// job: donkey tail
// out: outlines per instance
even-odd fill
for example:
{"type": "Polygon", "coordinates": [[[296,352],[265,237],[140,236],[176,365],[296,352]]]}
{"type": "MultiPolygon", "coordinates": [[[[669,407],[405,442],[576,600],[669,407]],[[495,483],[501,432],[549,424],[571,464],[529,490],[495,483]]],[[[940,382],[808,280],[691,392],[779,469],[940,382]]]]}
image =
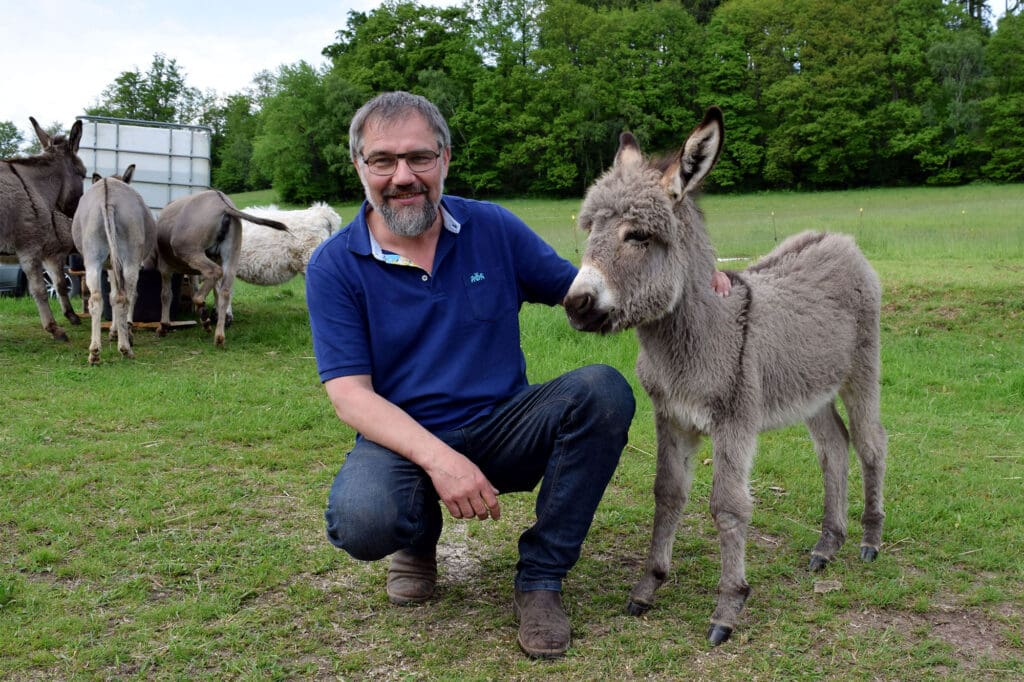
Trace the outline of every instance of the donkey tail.
{"type": "Polygon", "coordinates": [[[240,211],[234,207],[224,194],[218,191],[218,194],[222,200],[225,206],[225,212],[233,217],[241,219],[257,224],[262,225],[283,231],[288,231],[288,227],[283,223],[272,219],[256,216],[240,211]]]}
{"type": "Polygon", "coordinates": [[[109,256],[113,280],[113,284],[118,292],[124,292],[125,287],[123,267],[120,261],[120,255],[118,249],[118,241],[116,233],[114,207],[109,200],[107,179],[102,180],[104,187],[104,203],[102,212],[105,231],[109,249],[109,256]]]}

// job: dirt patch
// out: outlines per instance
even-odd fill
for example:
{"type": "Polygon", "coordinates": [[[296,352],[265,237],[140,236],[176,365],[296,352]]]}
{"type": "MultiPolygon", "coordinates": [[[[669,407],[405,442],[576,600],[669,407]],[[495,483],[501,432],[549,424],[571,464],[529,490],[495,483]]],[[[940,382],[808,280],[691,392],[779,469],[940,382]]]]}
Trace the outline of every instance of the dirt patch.
{"type": "Polygon", "coordinates": [[[901,636],[918,640],[936,639],[949,646],[966,669],[975,669],[980,661],[1002,661],[1021,656],[1021,651],[1013,647],[1006,634],[1008,628],[1018,627],[1022,617],[1021,609],[1009,604],[1002,604],[991,609],[995,616],[980,608],[961,607],[953,605],[940,605],[924,613],[883,610],[867,610],[846,615],[847,627],[852,631],[861,633],[865,630],[894,631],[901,636]]]}
{"type": "Polygon", "coordinates": [[[442,539],[438,544],[437,550],[439,567],[443,575],[450,576],[455,582],[463,582],[480,574],[480,547],[473,548],[467,530],[468,523],[450,523],[445,526],[442,539]]]}

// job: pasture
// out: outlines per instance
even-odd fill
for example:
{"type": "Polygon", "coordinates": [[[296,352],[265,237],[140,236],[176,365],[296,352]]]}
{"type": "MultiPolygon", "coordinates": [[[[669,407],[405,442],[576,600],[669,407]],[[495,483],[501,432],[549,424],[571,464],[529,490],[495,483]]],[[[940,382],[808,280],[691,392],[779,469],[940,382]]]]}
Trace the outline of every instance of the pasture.
{"type": "MultiPolygon", "coordinates": [[[[315,375],[301,278],[274,288],[237,283],[227,348],[216,348],[198,326],[161,337],[137,330],[133,362],[105,344],[100,367],[87,366],[88,326],[69,327],[70,344],[57,343],[41,331],[32,299],[0,298],[0,363],[4,396],[0,454],[0,678],[13,680],[168,679],[408,680],[671,679],[1010,679],[1024,676],[1024,237],[1024,185],[703,197],[708,228],[726,268],[741,267],[788,234],[812,227],[852,233],[882,278],[882,416],[889,435],[884,545],[874,564],[858,560],[860,476],[851,454],[849,538],[835,562],[819,575],[805,569],[821,518],[821,475],[803,426],[762,435],[750,485],[756,503],[748,541],[747,570],[752,592],[732,640],[711,650],[704,638],[718,575],[718,543],[707,508],[712,466],[699,465],[675,546],[672,570],[654,608],[640,619],[625,614],[626,597],[643,570],[653,512],[654,435],[650,403],[632,374],[637,345],[632,332],[604,338],[573,332],[560,308],[529,307],[522,312],[523,343],[532,379],[541,381],[587,361],[613,364],[632,380],[639,403],[627,450],[599,509],[581,560],[564,585],[574,642],[565,660],[531,662],[518,651],[510,606],[517,537],[532,519],[533,494],[504,495],[500,522],[450,521],[441,540],[439,596],[421,608],[390,607],[384,592],[384,564],[356,563],[324,539],[322,513],[327,491],[353,434],[336,420],[315,375]]],[[[503,201],[577,263],[584,237],[572,228],[580,201],[503,201]]],[[[267,193],[232,196],[238,208],[275,201],[267,193]]],[[[347,223],[356,205],[335,206],[347,223]]]]}

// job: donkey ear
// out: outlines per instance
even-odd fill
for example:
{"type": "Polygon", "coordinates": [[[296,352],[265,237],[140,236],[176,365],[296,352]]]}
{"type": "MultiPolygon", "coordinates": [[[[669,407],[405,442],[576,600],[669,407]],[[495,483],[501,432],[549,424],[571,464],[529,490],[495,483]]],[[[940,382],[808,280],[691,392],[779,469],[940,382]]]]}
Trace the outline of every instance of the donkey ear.
{"type": "Polygon", "coordinates": [[[102,176],[98,173],[94,171],[91,178],[92,184],[96,184],[102,180],[102,176]]]}
{"type": "Polygon", "coordinates": [[[630,132],[623,132],[620,136],[620,140],[619,147],[614,160],[614,166],[631,166],[638,165],[642,160],[642,154],[636,139],[630,132]]]}
{"type": "Polygon", "coordinates": [[[687,139],[676,163],[671,164],[662,179],[662,184],[673,199],[677,201],[697,187],[715,165],[719,157],[724,141],[724,128],[722,111],[718,107],[712,106],[706,112],[704,118],[687,139]]]}
{"type": "Polygon", "coordinates": [[[125,170],[121,177],[122,181],[126,184],[129,184],[133,175],[135,168],[135,164],[130,164],[125,170]]]}
{"type": "Polygon", "coordinates": [[[30,116],[29,118],[41,146],[44,151],[50,147],[51,141],[50,135],[40,127],[35,118],[30,116]]]}
{"type": "Polygon", "coordinates": [[[73,153],[77,154],[82,135],[83,125],[81,120],[76,120],[72,126],[69,135],[70,147],[73,153]]]}

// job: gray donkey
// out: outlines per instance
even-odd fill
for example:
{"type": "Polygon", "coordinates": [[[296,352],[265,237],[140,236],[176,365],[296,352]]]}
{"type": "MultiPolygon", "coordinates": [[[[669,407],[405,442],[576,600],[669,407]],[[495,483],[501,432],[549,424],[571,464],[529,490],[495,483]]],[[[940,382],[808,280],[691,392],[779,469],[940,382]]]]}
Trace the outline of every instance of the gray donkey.
{"type": "Polygon", "coordinates": [[[635,370],[653,402],[658,450],[653,534],[644,576],[631,592],[627,611],[639,616],[652,606],[655,592],[668,576],[676,527],[691,486],[696,452],[705,434],[713,440],[713,473],[710,507],[719,536],[721,568],[717,604],[707,636],[713,646],[729,639],[751,589],[745,579],[745,542],[753,504],[748,487],[758,432],[804,420],[808,426],[825,480],[823,530],[811,553],[810,570],[821,570],[837,553],[846,537],[848,455],[851,436],[862,468],[865,499],[860,557],[872,562],[880,549],[884,516],[882,494],[887,443],[880,417],[880,284],[876,274],[849,236],[809,232],[791,237],[746,271],[731,274],[732,294],[722,299],[708,285],[715,267],[714,253],[692,194],[717,161],[725,137],[721,110],[712,107],[678,153],[659,162],[646,163],[633,136],[623,133],[613,167],[588,190],[579,215],[579,225],[590,235],[582,266],[564,302],[571,324],[578,330],[609,333],[635,326],[640,348],[635,370]],[[849,415],[849,433],[835,407],[839,395],[849,415]]]}
{"type": "Polygon", "coordinates": [[[126,358],[133,358],[131,327],[140,268],[145,260],[151,257],[156,241],[156,224],[151,212],[140,194],[129,186],[135,167],[132,163],[121,176],[102,178],[97,174],[93,174],[93,185],[85,192],[72,222],[72,238],[84,261],[87,286],[90,292],[91,339],[89,349],[89,363],[95,365],[100,363],[102,306],[101,276],[105,264],[109,266],[112,320],[110,338],[117,337],[119,352],[126,358]]]}
{"type": "Polygon", "coordinates": [[[214,290],[216,314],[215,345],[225,346],[225,326],[231,322],[227,312],[230,308],[233,283],[238,269],[242,240],[242,220],[287,232],[287,226],[279,221],[251,215],[238,210],[227,196],[216,190],[208,190],[171,201],[162,211],[157,221],[157,264],[161,274],[161,322],[157,333],[164,336],[170,328],[171,277],[174,272],[200,275],[203,283],[194,294],[192,299],[206,330],[210,325],[210,315],[205,309],[205,299],[210,291],[214,290]]]}
{"type": "Polygon", "coordinates": [[[74,247],[71,236],[71,217],[75,212],[83,192],[83,182],[86,173],[85,166],[77,155],[82,132],[82,121],[75,121],[68,135],[48,135],[31,116],[31,122],[42,147],[42,153],[32,156],[0,160],[0,254],[16,253],[27,279],[29,291],[36,304],[43,328],[57,340],[68,341],[66,333],[57,323],[51,310],[43,277],[44,267],[56,287],[63,314],[71,324],[79,325],[80,319],[71,306],[63,267],[74,247]]]}

